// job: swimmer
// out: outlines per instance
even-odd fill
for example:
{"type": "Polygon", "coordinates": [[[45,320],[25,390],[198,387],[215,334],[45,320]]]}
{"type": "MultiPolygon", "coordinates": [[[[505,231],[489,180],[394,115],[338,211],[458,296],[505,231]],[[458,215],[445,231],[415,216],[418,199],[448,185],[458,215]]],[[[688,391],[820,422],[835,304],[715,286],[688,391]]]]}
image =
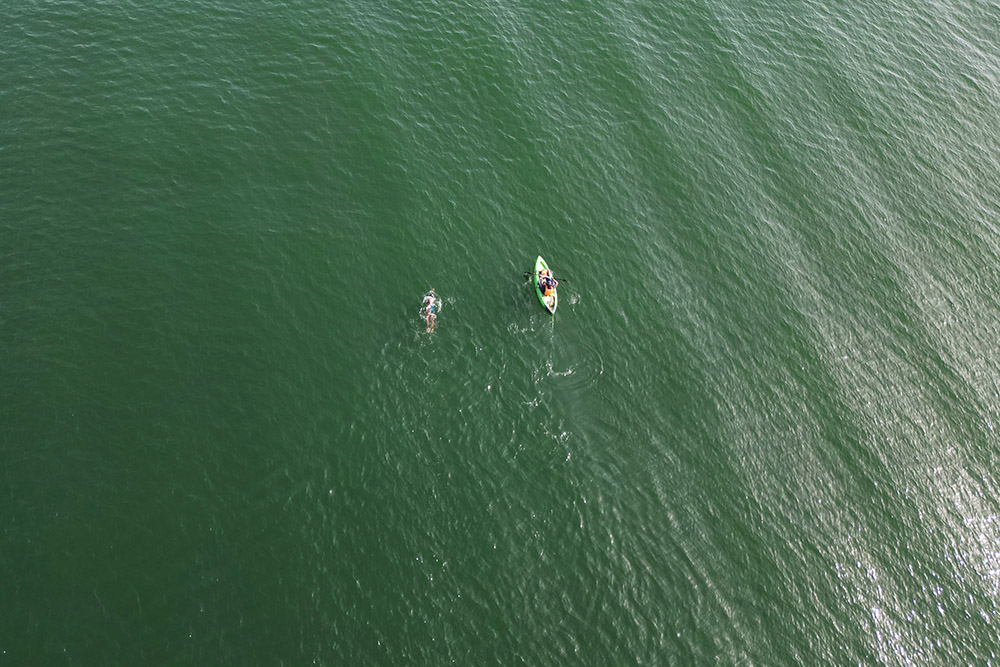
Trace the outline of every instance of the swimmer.
{"type": "Polygon", "coordinates": [[[427,296],[425,296],[422,304],[422,308],[424,313],[425,323],[427,332],[433,332],[435,324],[437,307],[436,297],[433,287],[427,296]]]}

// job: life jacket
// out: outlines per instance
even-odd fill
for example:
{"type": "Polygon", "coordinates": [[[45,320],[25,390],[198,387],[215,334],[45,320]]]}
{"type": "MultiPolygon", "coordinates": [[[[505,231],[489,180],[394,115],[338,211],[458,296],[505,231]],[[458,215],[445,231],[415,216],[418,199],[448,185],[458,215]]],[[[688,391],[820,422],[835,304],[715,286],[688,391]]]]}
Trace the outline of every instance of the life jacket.
{"type": "Polygon", "coordinates": [[[554,290],[551,286],[546,286],[544,293],[545,296],[550,296],[552,295],[554,290]]]}

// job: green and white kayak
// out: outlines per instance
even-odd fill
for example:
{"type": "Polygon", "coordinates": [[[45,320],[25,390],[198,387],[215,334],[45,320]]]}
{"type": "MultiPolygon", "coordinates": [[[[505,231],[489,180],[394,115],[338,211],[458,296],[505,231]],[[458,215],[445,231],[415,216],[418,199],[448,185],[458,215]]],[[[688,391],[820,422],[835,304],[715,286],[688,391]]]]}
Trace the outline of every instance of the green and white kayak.
{"type": "Polygon", "coordinates": [[[558,304],[557,293],[557,289],[553,286],[550,297],[545,295],[539,283],[540,275],[543,269],[548,269],[547,265],[542,257],[538,256],[536,260],[534,272],[534,285],[536,293],[543,307],[549,312],[554,314],[558,304]]]}

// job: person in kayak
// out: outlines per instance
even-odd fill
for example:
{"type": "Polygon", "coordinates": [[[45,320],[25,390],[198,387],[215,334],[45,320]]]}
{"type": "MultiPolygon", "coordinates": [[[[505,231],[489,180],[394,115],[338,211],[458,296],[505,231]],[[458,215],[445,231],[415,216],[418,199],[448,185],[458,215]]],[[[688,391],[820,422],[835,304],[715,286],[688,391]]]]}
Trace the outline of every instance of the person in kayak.
{"type": "Polygon", "coordinates": [[[552,295],[558,283],[552,276],[547,268],[543,268],[540,273],[539,282],[539,287],[543,294],[543,295],[547,297],[552,295]]]}
{"type": "Polygon", "coordinates": [[[427,332],[433,332],[435,324],[437,307],[434,289],[432,288],[427,296],[425,296],[422,305],[424,313],[426,329],[427,332]]]}

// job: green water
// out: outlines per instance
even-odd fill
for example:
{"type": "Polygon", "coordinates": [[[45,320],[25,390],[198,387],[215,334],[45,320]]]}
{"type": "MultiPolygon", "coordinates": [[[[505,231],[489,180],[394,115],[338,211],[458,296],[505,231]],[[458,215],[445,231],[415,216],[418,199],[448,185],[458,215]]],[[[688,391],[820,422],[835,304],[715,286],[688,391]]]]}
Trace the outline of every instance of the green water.
{"type": "Polygon", "coordinates": [[[998,263],[1000,15],[991,4],[731,2],[217,2],[27,1],[8,4],[0,30],[0,634],[0,664],[23,665],[674,665],[949,665],[997,662],[1000,562],[998,263]],[[561,278],[558,314],[547,315],[523,277],[540,253],[561,278]],[[434,334],[427,334],[418,308],[431,286],[443,300],[434,334]]]}

